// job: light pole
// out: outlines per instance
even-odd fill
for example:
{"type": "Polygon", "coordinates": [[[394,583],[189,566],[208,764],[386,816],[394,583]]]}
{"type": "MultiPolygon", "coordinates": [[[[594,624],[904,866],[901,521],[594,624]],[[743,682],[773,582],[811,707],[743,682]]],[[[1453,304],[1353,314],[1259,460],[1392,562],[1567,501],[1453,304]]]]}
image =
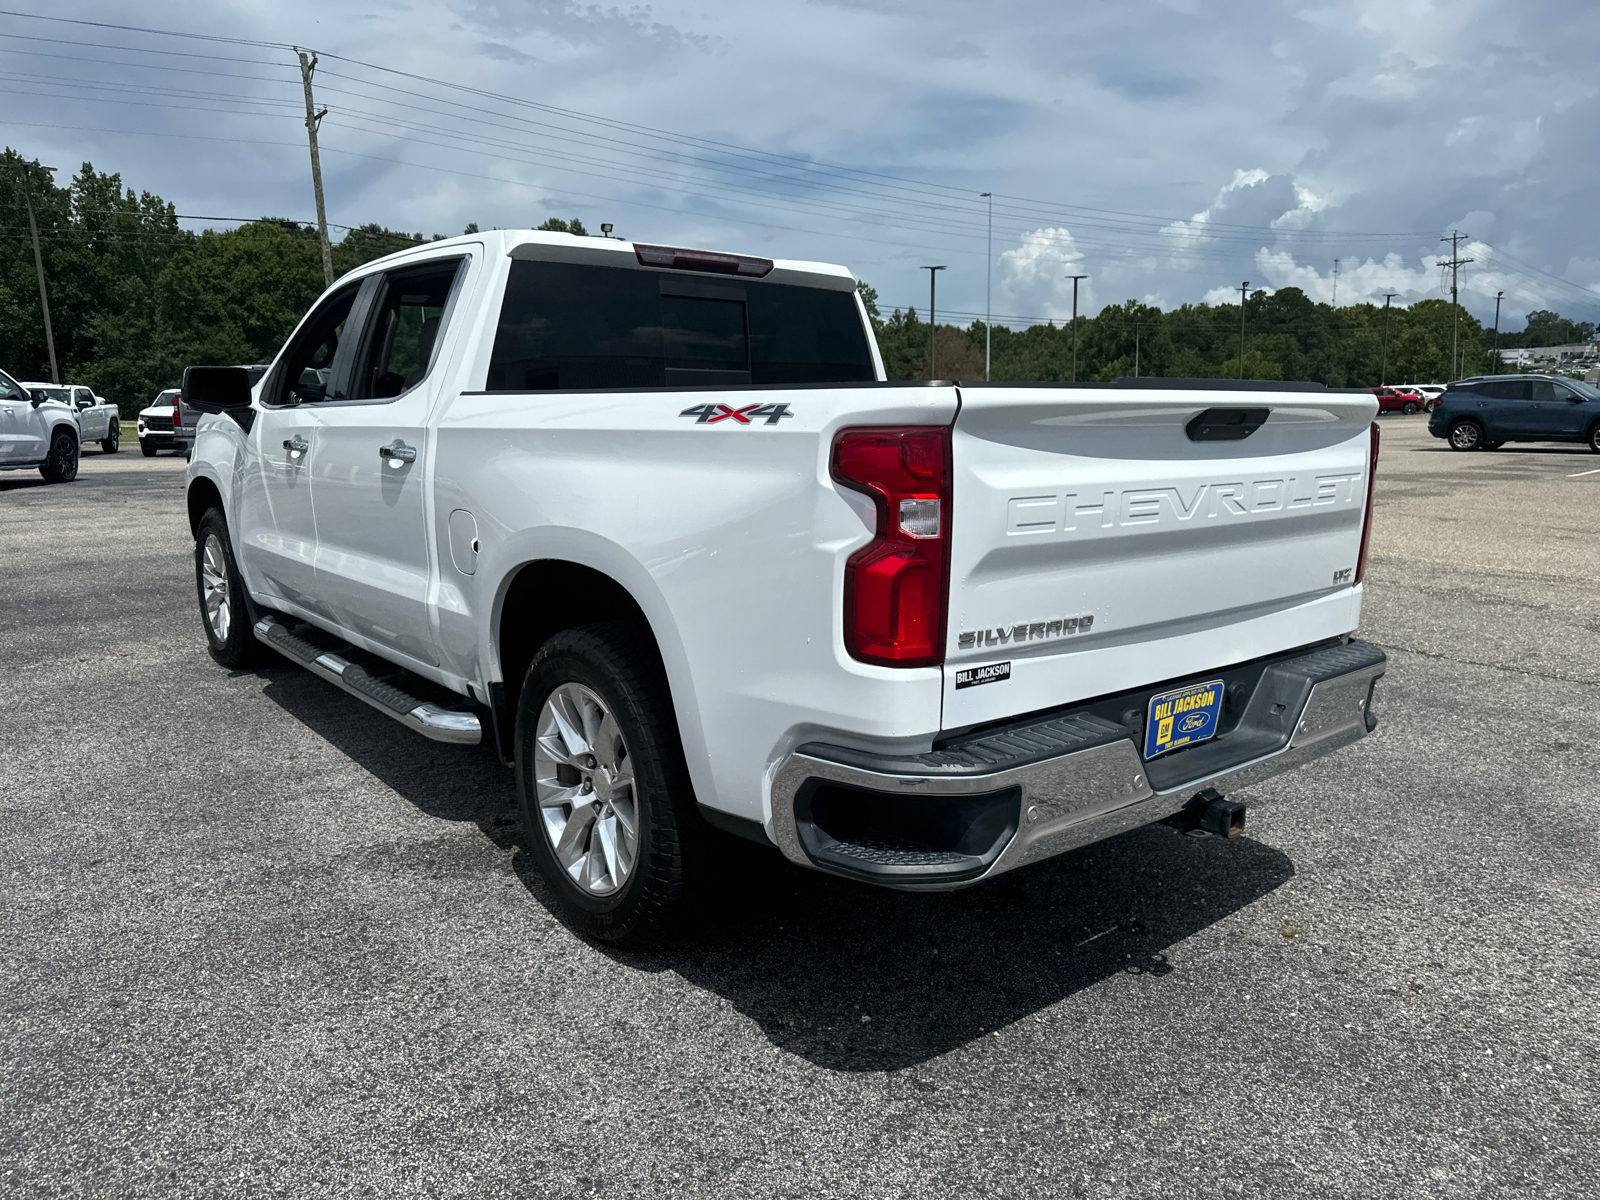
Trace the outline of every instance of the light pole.
{"type": "Polygon", "coordinates": [[[1499,354],[1499,346],[1498,323],[1502,298],[1504,294],[1503,290],[1496,293],[1496,306],[1494,322],[1494,350],[1497,372],[1503,366],[1499,354]]]}
{"type": "Polygon", "coordinates": [[[1245,366],[1244,362],[1245,350],[1245,319],[1246,311],[1245,307],[1249,285],[1249,281],[1243,281],[1241,285],[1241,325],[1239,379],[1243,380],[1245,366]]]}
{"type": "Polygon", "coordinates": [[[985,382],[989,381],[991,376],[992,326],[992,219],[993,197],[991,192],[985,192],[980,195],[988,200],[988,245],[986,263],[986,313],[985,382]]]}
{"type": "Polygon", "coordinates": [[[930,272],[929,342],[927,359],[928,377],[931,381],[934,377],[934,361],[935,345],[934,338],[936,326],[936,313],[935,309],[936,295],[936,271],[947,269],[946,265],[922,266],[930,272]]]}
{"type": "Polygon", "coordinates": [[[1087,275],[1073,275],[1065,277],[1073,281],[1073,304],[1072,317],[1073,339],[1072,374],[1072,382],[1076,382],[1078,339],[1077,319],[1078,315],[1078,303],[1079,281],[1087,277],[1087,275]]]}
{"type": "Polygon", "coordinates": [[[1385,301],[1385,325],[1383,346],[1382,363],[1380,371],[1380,386],[1386,385],[1387,348],[1389,340],[1390,322],[1390,302],[1398,293],[1387,293],[1384,295],[1385,301]]]}
{"type": "Polygon", "coordinates": [[[1135,378],[1140,377],[1140,340],[1141,328],[1140,323],[1136,322],[1135,325],[1136,343],[1135,366],[1135,378]]]}

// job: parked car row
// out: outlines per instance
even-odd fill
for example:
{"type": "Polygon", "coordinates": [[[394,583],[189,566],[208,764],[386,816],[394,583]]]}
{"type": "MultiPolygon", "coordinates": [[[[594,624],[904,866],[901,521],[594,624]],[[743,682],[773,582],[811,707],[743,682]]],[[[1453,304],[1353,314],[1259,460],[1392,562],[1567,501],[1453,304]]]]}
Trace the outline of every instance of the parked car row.
{"type": "Polygon", "coordinates": [[[78,414],[71,399],[71,388],[30,388],[0,370],[0,470],[38,469],[46,482],[66,482],[76,477],[82,436],[78,414]]]}
{"type": "Polygon", "coordinates": [[[1386,385],[1367,389],[1372,392],[1378,400],[1380,412],[1398,411],[1409,416],[1423,410],[1431,413],[1437,405],[1445,390],[1444,385],[1386,385]]]}
{"type": "Polygon", "coordinates": [[[1530,374],[1476,377],[1452,382],[1429,420],[1429,432],[1459,451],[1494,450],[1509,441],[1581,442],[1600,454],[1600,388],[1564,377],[1530,374]]]}

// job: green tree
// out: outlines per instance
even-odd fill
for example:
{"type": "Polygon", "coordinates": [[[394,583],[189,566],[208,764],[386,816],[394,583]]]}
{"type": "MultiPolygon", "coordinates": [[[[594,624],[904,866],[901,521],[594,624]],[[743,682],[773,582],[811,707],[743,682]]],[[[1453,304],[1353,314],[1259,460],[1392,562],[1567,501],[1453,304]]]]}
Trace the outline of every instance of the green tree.
{"type": "Polygon", "coordinates": [[[588,236],[587,231],[580,220],[576,218],[568,220],[553,217],[547,219],[536,228],[540,231],[565,232],[578,236],[588,236]]]}

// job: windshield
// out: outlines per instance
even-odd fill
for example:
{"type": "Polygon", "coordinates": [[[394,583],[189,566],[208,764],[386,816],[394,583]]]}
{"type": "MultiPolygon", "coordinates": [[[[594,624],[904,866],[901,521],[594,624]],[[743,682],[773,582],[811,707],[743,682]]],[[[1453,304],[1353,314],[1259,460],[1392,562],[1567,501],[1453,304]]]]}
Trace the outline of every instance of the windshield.
{"type": "Polygon", "coordinates": [[[171,405],[175,404],[180,393],[177,389],[162,391],[152,402],[151,407],[157,407],[171,405]]]}
{"type": "Polygon", "coordinates": [[[1561,382],[1586,400],[1600,400],[1600,389],[1595,386],[1581,381],[1564,378],[1561,382]]]}
{"type": "Polygon", "coordinates": [[[71,402],[71,397],[68,389],[63,387],[36,386],[30,389],[36,397],[42,400],[67,404],[71,402]]]}

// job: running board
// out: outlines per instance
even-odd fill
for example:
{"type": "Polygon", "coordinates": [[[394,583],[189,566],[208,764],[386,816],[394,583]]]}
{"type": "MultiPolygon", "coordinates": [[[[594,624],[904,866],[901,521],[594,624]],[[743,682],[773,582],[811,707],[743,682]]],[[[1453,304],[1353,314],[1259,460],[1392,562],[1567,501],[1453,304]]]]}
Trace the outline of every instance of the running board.
{"type": "Polygon", "coordinates": [[[448,709],[415,697],[388,679],[380,678],[336,652],[323,649],[296,634],[272,616],[262,616],[253,627],[258,639],[291,660],[424,736],[436,741],[457,744],[478,744],[482,739],[481,724],[476,714],[448,709]]]}

